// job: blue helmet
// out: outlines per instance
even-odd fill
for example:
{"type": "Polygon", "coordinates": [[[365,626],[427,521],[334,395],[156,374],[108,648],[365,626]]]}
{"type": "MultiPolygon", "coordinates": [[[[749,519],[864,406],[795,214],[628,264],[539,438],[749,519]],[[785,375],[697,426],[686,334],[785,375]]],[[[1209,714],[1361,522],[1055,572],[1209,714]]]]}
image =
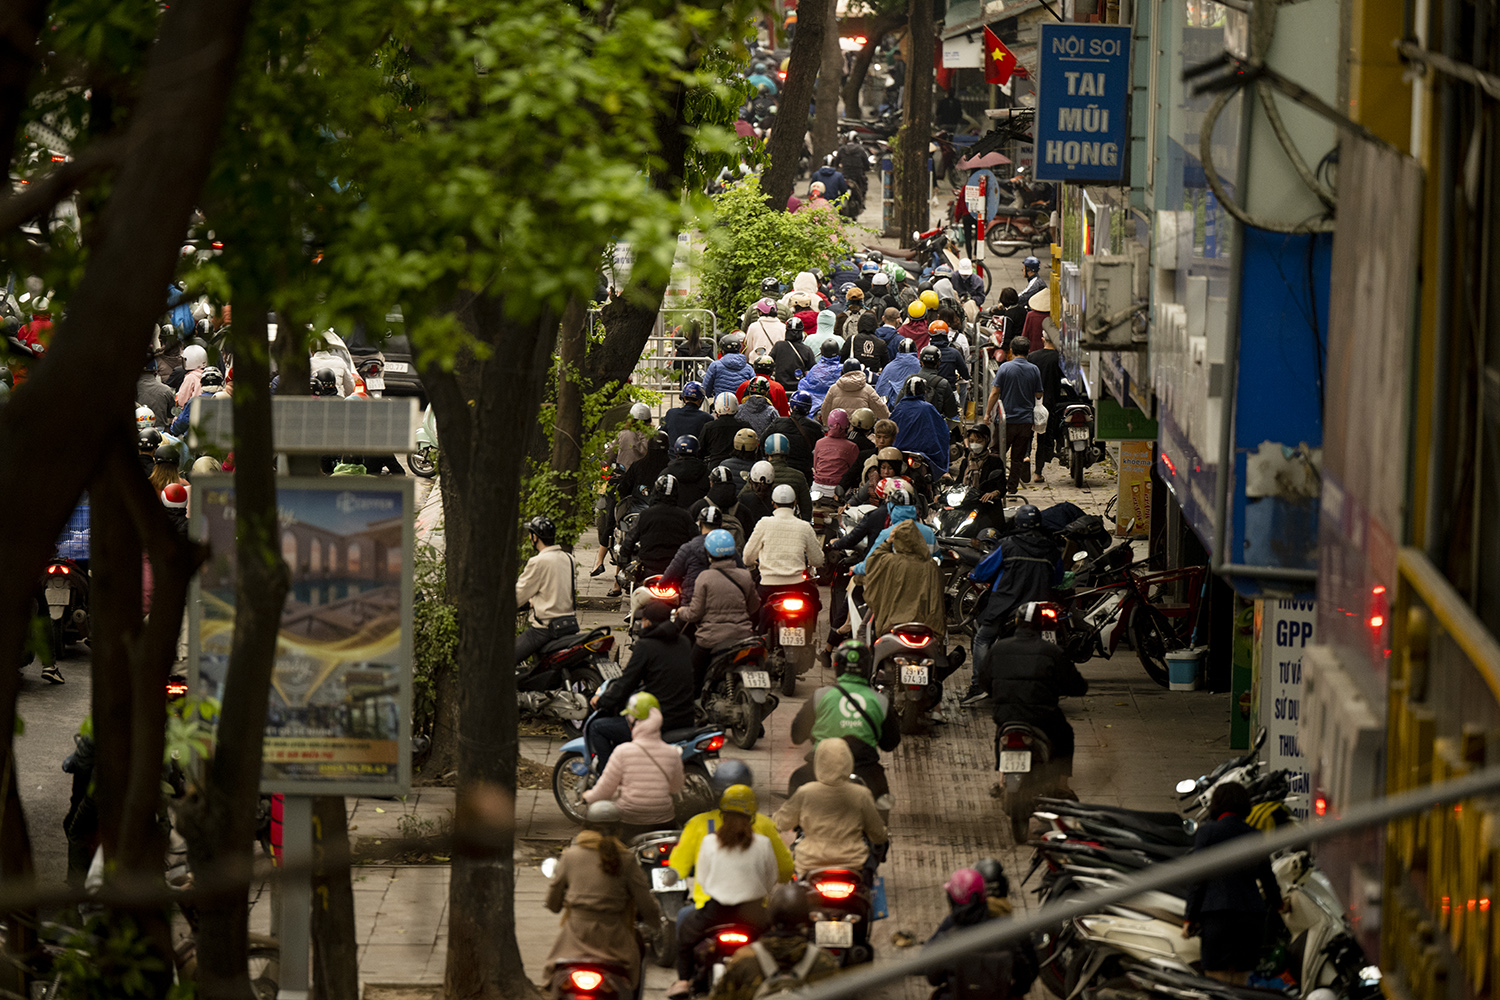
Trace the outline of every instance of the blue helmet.
{"type": "Polygon", "coordinates": [[[723,790],[733,785],[740,785],[753,786],[753,775],[751,769],[744,761],[736,759],[726,759],[720,761],[711,779],[711,784],[718,793],[722,794],[723,790]]]}
{"type": "Polygon", "coordinates": [[[779,433],[773,433],[766,437],[763,443],[766,456],[788,455],[790,450],[790,442],[786,435],[779,433]]]}
{"type": "Polygon", "coordinates": [[[1024,270],[1040,270],[1040,260],[1034,256],[1028,256],[1022,260],[1024,270]]]}
{"type": "Polygon", "coordinates": [[[697,456],[700,448],[698,437],[691,435],[681,435],[673,443],[671,451],[674,456],[697,456]]]}
{"type": "Polygon", "coordinates": [[[696,381],[689,381],[682,386],[680,393],[681,400],[686,403],[701,403],[705,398],[705,393],[701,384],[696,381]]]}
{"type": "Polygon", "coordinates": [[[713,558],[725,558],[733,555],[736,550],[736,545],[732,534],[723,528],[719,528],[709,532],[705,539],[705,548],[709,556],[713,558]]]}
{"type": "Polygon", "coordinates": [[[811,394],[804,390],[798,390],[792,394],[788,401],[791,412],[802,414],[808,413],[813,406],[814,400],[811,394]]]}
{"type": "Polygon", "coordinates": [[[866,261],[861,268],[861,274],[874,274],[880,270],[879,264],[873,261],[866,261]]]}

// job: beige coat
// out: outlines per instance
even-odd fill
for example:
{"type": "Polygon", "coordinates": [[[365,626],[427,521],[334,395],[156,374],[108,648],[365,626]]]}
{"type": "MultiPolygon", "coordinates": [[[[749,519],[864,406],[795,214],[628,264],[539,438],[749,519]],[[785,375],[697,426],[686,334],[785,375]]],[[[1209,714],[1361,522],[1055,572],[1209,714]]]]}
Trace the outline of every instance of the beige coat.
{"type": "Polygon", "coordinates": [[[621,866],[618,875],[604,874],[599,853],[602,834],[587,829],[576,836],[570,846],[563,851],[547,892],[546,906],[550,911],[563,913],[560,932],[546,960],[543,973],[550,982],[557,961],[571,959],[590,959],[622,962],[629,970],[631,987],[635,985],[642,963],[635,932],[636,915],[643,913],[653,917],[658,907],[642,870],[627,846],[620,846],[621,866]]]}
{"type": "Polygon", "coordinates": [[[863,372],[848,372],[840,376],[825,396],[817,418],[826,425],[828,415],[834,408],[841,408],[851,415],[857,408],[866,407],[872,410],[878,419],[889,418],[889,410],[874,388],[867,380],[863,372]]]}
{"type": "Polygon", "coordinates": [[[869,854],[864,838],[877,845],[887,841],[887,833],[869,789],[851,782],[849,776],[853,768],[853,754],[844,739],[825,739],[818,743],[814,755],[816,781],[802,785],[772,818],[783,833],[800,827],[803,836],[792,846],[795,866],[799,878],[814,869],[833,866],[859,868],[869,854]]]}

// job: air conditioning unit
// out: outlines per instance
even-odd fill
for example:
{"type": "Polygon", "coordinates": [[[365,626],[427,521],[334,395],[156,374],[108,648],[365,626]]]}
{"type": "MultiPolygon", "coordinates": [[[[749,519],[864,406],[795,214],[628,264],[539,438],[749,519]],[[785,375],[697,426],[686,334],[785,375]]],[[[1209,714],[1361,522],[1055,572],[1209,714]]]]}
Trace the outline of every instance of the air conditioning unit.
{"type": "Polygon", "coordinates": [[[1143,325],[1138,330],[1135,290],[1135,267],[1133,258],[1125,256],[1085,257],[1083,272],[1085,296],[1080,349],[1096,351],[1125,351],[1144,350],[1147,342],[1143,325]]]}
{"type": "Polygon", "coordinates": [[[1309,646],[1303,656],[1303,688],[1297,740],[1312,772],[1314,784],[1327,796],[1327,810],[1336,815],[1357,804],[1380,796],[1382,789],[1385,738],[1383,714],[1365,698],[1334,650],[1328,646],[1309,646]]]}

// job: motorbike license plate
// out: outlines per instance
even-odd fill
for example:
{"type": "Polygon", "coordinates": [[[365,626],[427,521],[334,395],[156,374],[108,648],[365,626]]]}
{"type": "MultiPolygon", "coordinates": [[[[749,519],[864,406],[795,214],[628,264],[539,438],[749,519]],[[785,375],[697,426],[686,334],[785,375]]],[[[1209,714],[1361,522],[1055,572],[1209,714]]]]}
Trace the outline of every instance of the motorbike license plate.
{"type": "Polygon", "coordinates": [[[769,688],[771,685],[769,672],[757,670],[748,670],[741,673],[741,686],[748,688],[769,688]]]}
{"type": "Polygon", "coordinates": [[[1089,430],[1086,428],[1069,428],[1069,439],[1074,441],[1081,440],[1087,440],[1089,436],[1089,430]]]}
{"type": "Polygon", "coordinates": [[[1024,751],[1002,751],[1000,755],[1000,769],[1002,773],[1025,773],[1031,771],[1032,754],[1030,750],[1024,751]]]}
{"type": "Polygon", "coordinates": [[[365,382],[367,390],[383,390],[385,386],[383,377],[372,377],[365,378],[365,382]]]}
{"type": "Polygon", "coordinates": [[[929,669],[925,666],[901,665],[900,670],[901,683],[905,685],[924,686],[929,683],[929,669]]]}
{"type": "Polygon", "coordinates": [[[599,664],[598,668],[603,680],[614,680],[619,679],[622,674],[622,670],[620,666],[612,661],[606,661],[599,664]]]}
{"type": "Polygon", "coordinates": [[[49,605],[58,606],[65,606],[71,603],[71,591],[66,583],[49,584],[46,590],[46,597],[49,605]]]}
{"type": "Polygon", "coordinates": [[[664,866],[651,869],[652,890],[656,892],[672,891],[681,887],[682,883],[679,879],[668,883],[668,874],[674,872],[671,868],[664,866]]]}
{"type": "Polygon", "coordinates": [[[410,372],[410,368],[408,363],[396,362],[391,362],[387,361],[384,366],[384,370],[388,372],[405,374],[410,372]]]}
{"type": "Polygon", "coordinates": [[[848,922],[829,920],[819,920],[814,923],[815,933],[815,944],[820,947],[850,948],[853,943],[853,924],[848,922]]]}
{"type": "Polygon", "coordinates": [[[806,645],[806,630],[802,627],[781,626],[779,633],[779,641],[782,646],[796,646],[800,647],[806,645]]]}
{"type": "Polygon", "coordinates": [[[1048,630],[1041,633],[1043,639],[1057,646],[1058,642],[1057,633],[1054,631],[1048,630]]]}

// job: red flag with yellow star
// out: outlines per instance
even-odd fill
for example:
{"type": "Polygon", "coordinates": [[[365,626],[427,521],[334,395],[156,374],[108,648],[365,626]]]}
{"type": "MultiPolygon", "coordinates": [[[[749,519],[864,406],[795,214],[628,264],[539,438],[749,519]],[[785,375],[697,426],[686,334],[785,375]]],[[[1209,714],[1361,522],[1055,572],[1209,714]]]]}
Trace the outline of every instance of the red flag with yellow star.
{"type": "Polygon", "coordinates": [[[984,69],[986,82],[1002,86],[1006,84],[1018,66],[1016,58],[987,25],[983,30],[984,48],[984,69]]]}

